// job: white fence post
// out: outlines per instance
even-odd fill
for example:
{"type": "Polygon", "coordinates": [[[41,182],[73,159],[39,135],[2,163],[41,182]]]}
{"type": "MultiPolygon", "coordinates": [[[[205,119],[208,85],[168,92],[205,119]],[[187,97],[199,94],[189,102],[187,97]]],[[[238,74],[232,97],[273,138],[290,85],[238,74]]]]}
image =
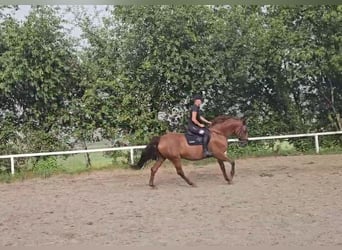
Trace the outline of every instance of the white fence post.
{"type": "Polygon", "coordinates": [[[14,175],[15,174],[14,163],[14,156],[12,156],[10,157],[11,165],[11,174],[14,175]]]}
{"type": "Polygon", "coordinates": [[[131,147],[130,152],[131,163],[133,166],[134,162],[134,149],[132,148],[131,147]]]}
{"type": "Polygon", "coordinates": [[[315,144],[316,152],[318,155],[319,151],[319,145],[318,134],[316,134],[314,135],[315,139],[315,144]]]}

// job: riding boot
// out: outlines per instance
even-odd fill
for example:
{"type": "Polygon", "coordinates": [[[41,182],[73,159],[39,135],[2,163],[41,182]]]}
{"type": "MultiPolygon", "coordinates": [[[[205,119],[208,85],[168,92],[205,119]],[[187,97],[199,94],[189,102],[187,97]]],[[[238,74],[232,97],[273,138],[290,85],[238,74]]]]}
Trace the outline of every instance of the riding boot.
{"type": "Polygon", "coordinates": [[[206,133],[205,133],[203,137],[203,156],[206,157],[211,157],[213,155],[208,149],[208,145],[210,137],[210,135],[206,133]]]}

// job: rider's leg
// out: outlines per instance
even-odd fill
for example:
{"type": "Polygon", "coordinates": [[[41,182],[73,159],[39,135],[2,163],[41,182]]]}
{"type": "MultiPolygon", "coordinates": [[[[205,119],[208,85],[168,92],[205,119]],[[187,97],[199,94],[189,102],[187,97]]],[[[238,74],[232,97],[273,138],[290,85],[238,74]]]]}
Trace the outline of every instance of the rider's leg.
{"type": "Polygon", "coordinates": [[[212,155],[212,154],[208,149],[208,145],[210,138],[210,132],[207,130],[206,129],[203,137],[203,153],[204,157],[211,157],[212,155]]]}

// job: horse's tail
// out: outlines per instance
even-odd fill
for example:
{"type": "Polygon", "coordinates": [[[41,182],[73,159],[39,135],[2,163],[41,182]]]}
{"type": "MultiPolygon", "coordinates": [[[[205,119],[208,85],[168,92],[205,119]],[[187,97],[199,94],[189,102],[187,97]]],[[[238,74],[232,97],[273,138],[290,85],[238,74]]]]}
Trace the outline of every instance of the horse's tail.
{"type": "Polygon", "coordinates": [[[141,155],[140,159],[137,164],[130,166],[134,169],[141,169],[145,164],[147,162],[150,160],[157,160],[160,154],[158,149],[158,145],[160,140],[160,136],[156,136],[152,138],[150,143],[149,143],[143,151],[141,155]]]}

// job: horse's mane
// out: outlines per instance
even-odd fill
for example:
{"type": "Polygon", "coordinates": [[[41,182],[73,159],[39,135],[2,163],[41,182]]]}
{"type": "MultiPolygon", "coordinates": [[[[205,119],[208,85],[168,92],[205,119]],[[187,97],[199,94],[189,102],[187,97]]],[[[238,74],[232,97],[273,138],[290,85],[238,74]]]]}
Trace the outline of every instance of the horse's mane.
{"type": "Polygon", "coordinates": [[[217,124],[225,122],[226,120],[233,119],[238,119],[238,118],[226,115],[221,115],[216,117],[211,121],[211,123],[212,121],[211,126],[213,126],[217,124]]]}

